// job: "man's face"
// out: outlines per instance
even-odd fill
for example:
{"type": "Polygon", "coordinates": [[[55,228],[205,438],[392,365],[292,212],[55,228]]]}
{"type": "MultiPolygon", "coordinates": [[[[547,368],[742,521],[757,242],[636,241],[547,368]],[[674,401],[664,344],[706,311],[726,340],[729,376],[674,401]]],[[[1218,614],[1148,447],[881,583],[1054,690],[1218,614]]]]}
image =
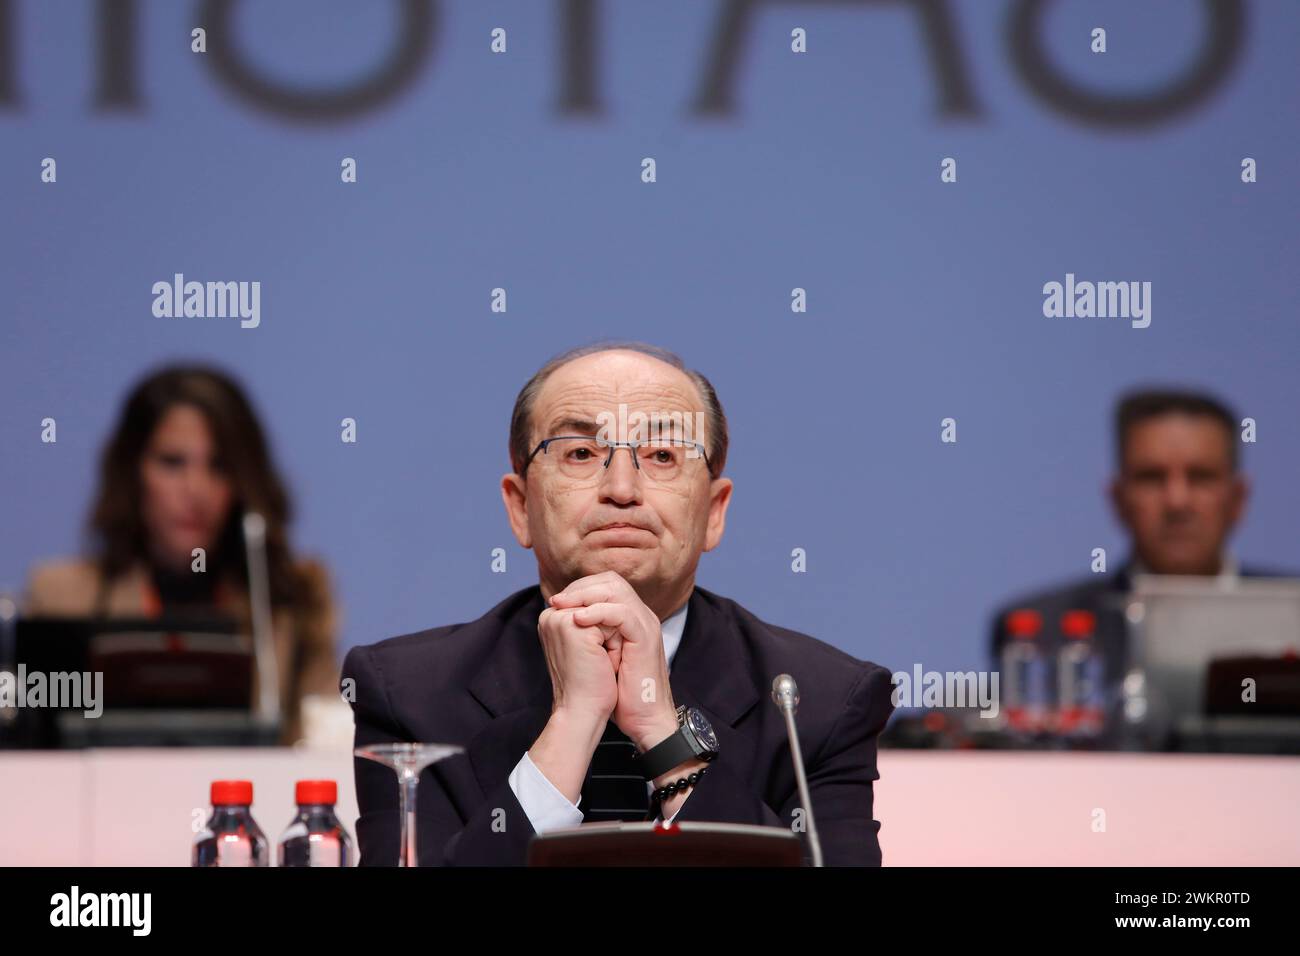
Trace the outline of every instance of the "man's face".
{"type": "Polygon", "coordinates": [[[1224,543],[1242,514],[1247,492],[1246,481],[1232,470],[1230,444],[1234,437],[1210,416],[1172,413],[1142,420],[1130,428],[1125,444],[1122,469],[1112,486],[1112,498],[1121,521],[1133,536],[1137,556],[1151,572],[1163,574],[1217,574],[1224,543]]]}
{"type": "MultiPolygon", "coordinates": [[[[514,533],[522,546],[535,549],[544,594],[555,593],[577,578],[613,570],[629,581],[646,604],[661,615],[673,611],[689,594],[700,554],[715,547],[721,539],[732,484],[728,479],[711,479],[703,456],[686,458],[675,480],[655,481],[649,468],[637,469],[627,448],[618,448],[607,468],[597,467],[589,478],[575,478],[561,470],[557,445],[533,458],[524,476],[509,474],[502,479],[503,496],[514,533]]],[[[532,410],[530,452],[543,439],[563,435],[596,435],[601,425],[617,420],[620,404],[626,404],[626,416],[679,413],[692,424],[704,409],[702,397],[686,374],[652,357],[635,352],[611,351],[585,356],[562,366],[545,381],[532,410]]],[[[711,434],[687,434],[712,453],[711,434]]],[[[606,433],[617,441],[641,436],[606,433]]]]}

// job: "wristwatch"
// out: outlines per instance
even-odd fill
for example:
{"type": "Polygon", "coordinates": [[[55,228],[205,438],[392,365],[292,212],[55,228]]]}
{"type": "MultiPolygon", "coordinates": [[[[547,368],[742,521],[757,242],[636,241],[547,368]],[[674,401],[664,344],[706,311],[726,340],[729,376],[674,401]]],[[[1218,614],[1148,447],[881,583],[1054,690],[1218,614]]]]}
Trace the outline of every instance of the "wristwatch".
{"type": "Polygon", "coordinates": [[[678,731],[663,741],[637,756],[645,780],[651,781],[678,766],[694,759],[712,761],[719,753],[719,745],[711,723],[697,708],[679,704],[677,709],[678,731]]]}

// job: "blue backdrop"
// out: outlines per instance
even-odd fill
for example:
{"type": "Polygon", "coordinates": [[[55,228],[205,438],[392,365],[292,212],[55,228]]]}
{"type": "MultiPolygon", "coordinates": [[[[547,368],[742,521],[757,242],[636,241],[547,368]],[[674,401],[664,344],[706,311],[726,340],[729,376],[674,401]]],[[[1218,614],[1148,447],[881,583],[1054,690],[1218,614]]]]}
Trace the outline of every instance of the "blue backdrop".
{"type": "Polygon", "coordinates": [[[1176,2],[768,3],[730,27],[720,18],[746,7],[713,2],[601,3],[14,3],[0,3],[0,181],[5,239],[0,367],[0,585],[18,589],[32,560],[77,550],[99,453],[128,385],[151,366],[181,357],[217,361],[243,378],[265,419],[298,506],[295,544],[328,560],[344,611],[344,646],[470,617],[536,578],[532,555],[514,544],[499,499],[509,411],[519,385],[553,352],[603,336],[634,337],[670,347],[714,380],[731,420],[735,497],[724,545],[702,560],[699,581],[771,619],[895,668],[980,666],[988,612],[1010,593],[1086,571],[1092,547],[1123,555],[1123,538],[1102,497],[1111,459],[1109,415],[1117,391],[1140,382],[1209,386],[1258,421],[1259,441],[1244,452],[1256,490],[1235,551],[1249,562],[1296,566],[1298,518],[1296,251],[1300,4],[1176,2]],[[1017,65],[1016,17],[1039,10],[1032,44],[1066,88],[1132,99],[1200,70],[1203,82],[1182,111],[1119,124],[1117,111],[1089,119],[1053,105],[1045,79],[1017,65]],[[193,279],[261,281],[261,326],[242,330],[237,320],[155,318],[151,285],[180,272],[193,279]],[[1042,286],[1070,272],[1082,279],[1152,281],[1152,322],[1044,318],[1042,286]],[[411,40],[412,69],[390,95],[345,116],[298,115],[273,96],[241,91],[237,75],[259,74],[269,88],[353,88],[392,59],[401,39],[411,40]],[[224,10],[233,57],[190,52],[190,31],[224,10]],[[1225,46],[1224,22],[1244,27],[1235,59],[1195,66],[1212,30],[1225,46]],[[719,112],[697,107],[712,75],[731,78],[719,112]],[[100,33],[100,9],[116,11],[120,34],[100,33]],[[940,443],[940,419],[957,419],[958,443],[940,443]],[[508,313],[489,311],[491,288],[508,290],[508,313]],[[339,441],[342,418],[357,419],[358,444],[339,441]],[[44,417],[58,420],[58,444],[39,441],[44,417]],[[358,183],[340,182],[342,158],[358,160],[358,183]],[[942,158],[958,160],[958,182],[940,183],[942,158]],[[1107,53],[1090,52],[1090,30],[1107,28],[1107,53]],[[507,29],[507,53],[490,52],[491,28],[507,29]],[[807,289],[808,312],[791,313],[791,288],[807,289]],[[508,573],[490,572],[494,547],[508,549],[508,573]],[[1258,160],[1258,183],[1241,182],[1242,158],[1258,160]],[[793,28],[807,29],[808,53],[790,52],[793,28]],[[40,182],[43,158],[57,159],[57,184],[40,182]],[[807,574],[790,572],[794,547],[807,549],[807,574]],[[640,182],[645,156],[657,159],[657,183],[640,182]],[[433,441],[451,429],[457,437],[448,456],[433,441]]]}

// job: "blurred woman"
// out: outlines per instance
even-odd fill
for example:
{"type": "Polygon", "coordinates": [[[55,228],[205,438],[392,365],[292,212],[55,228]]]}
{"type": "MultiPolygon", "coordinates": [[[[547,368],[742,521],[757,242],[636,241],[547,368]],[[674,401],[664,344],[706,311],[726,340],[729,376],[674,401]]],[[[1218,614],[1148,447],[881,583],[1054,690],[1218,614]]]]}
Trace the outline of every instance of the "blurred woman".
{"type": "Polygon", "coordinates": [[[264,519],[273,631],[284,723],[282,741],[293,742],[301,735],[301,698],[314,694],[339,696],[334,613],[326,569],[314,560],[294,560],[285,531],[292,511],[288,494],[274,469],[261,427],[245,395],[234,381],[211,367],[168,367],[148,376],[130,393],[116,428],[102,455],[99,489],[89,518],[89,557],[38,564],[29,576],[26,612],[31,615],[143,617],[171,617],[200,609],[215,609],[235,617],[245,634],[251,632],[248,574],[241,527],[245,511],[258,512],[264,519]],[[206,551],[206,572],[192,571],[196,547],[206,551]]]}

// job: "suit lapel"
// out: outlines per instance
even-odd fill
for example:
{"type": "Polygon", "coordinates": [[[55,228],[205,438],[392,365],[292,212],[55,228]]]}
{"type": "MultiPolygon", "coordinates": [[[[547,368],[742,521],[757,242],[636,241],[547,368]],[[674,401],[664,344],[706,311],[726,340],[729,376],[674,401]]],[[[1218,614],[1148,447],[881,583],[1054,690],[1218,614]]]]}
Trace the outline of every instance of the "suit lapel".
{"type": "Polygon", "coordinates": [[[467,744],[467,753],[481,791],[485,793],[505,778],[543,729],[550,714],[552,698],[550,677],[537,632],[537,620],[544,606],[539,585],[514,593],[485,616],[487,627],[494,618],[501,621],[500,632],[484,663],[469,683],[469,693],[491,714],[491,719],[467,744]]]}
{"type": "Polygon", "coordinates": [[[676,702],[697,705],[710,716],[735,726],[761,697],[751,675],[752,663],[733,617],[722,612],[714,595],[696,586],[692,593],[682,639],[672,665],[670,679],[676,702]]]}
{"type": "MultiPolygon", "coordinates": [[[[493,717],[468,745],[466,750],[483,793],[504,779],[545,726],[550,714],[552,695],[550,676],[537,634],[537,619],[545,605],[539,587],[535,586],[511,596],[487,616],[505,620],[499,637],[469,686],[470,693],[493,717]]],[[[669,675],[675,702],[699,707],[714,724],[722,749],[740,766],[748,766],[755,743],[750,734],[733,729],[761,698],[751,676],[751,661],[733,618],[720,610],[716,597],[698,588],[692,592],[685,628],[669,675]]]]}
{"type": "Polygon", "coordinates": [[[692,593],[685,629],[671,668],[670,677],[675,703],[698,707],[712,724],[719,746],[718,761],[725,764],[741,779],[751,776],[759,741],[754,719],[743,725],[744,717],[754,711],[761,695],[752,677],[753,663],[733,615],[726,613],[716,596],[697,587],[692,593]]]}
{"type": "Polygon", "coordinates": [[[1111,577],[1111,589],[1122,594],[1127,594],[1132,588],[1132,562],[1130,558],[1123,563],[1111,577]]]}
{"type": "Polygon", "coordinates": [[[469,692],[495,717],[529,706],[550,705],[552,692],[549,674],[537,631],[537,623],[544,606],[539,585],[515,593],[485,617],[504,620],[500,633],[485,662],[470,682],[469,692]]]}

